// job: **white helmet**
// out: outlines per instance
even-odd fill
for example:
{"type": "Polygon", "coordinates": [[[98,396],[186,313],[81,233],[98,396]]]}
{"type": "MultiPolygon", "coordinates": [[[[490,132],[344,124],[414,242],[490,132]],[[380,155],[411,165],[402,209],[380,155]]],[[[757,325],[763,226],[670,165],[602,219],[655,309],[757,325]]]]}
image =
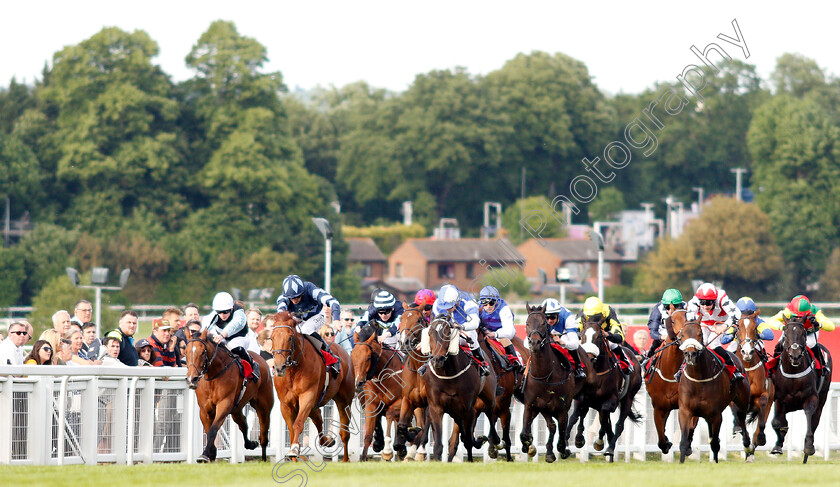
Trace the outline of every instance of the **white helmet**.
{"type": "Polygon", "coordinates": [[[561,312],[562,307],[558,300],[553,298],[546,298],[542,303],[542,305],[545,309],[545,314],[552,314],[561,312]]]}
{"type": "Polygon", "coordinates": [[[457,305],[460,300],[460,293],[454,285],[448,284],[441,287],[438,295],[439,309],[449,309],[457,305]]]}
{"type": "Polygon", "coordinates": [[[215,296],[212,302],[212,307],[214,311],[218,312],[223,311],[227,311],[232,310],[234,304],[234,300],[230,293],[224,292],[218,292],[215,296]]]}

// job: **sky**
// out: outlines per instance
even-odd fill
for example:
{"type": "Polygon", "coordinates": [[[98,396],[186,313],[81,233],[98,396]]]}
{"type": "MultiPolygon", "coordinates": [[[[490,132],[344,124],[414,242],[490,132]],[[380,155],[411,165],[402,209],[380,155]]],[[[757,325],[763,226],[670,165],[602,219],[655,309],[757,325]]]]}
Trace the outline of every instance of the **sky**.
{"type": "Polygon", "coordinates": [[[4,4],[0,18],[0,86],[7,86],[12,77],[31,83],[62,47],[77,44],[105,27],[115,26],[127,31],[144,30],[159,44],[160,54],[153,60],[178,83],[195,75],[183,61],[195,43],[215,19],[234,21],[240,34],[254,38],[267,48],[269,60],[263,71],[280,71],[289,89],[340,86],[363,79],[375,87],[401,92],[408,88],[417,74],[462,66],[473,74],[482,75],[498,69],[517,54],[534,51],[561,52],[585,63],[599,88],[607,94],[638,93],[660,81],[673,81],[687,65],[700,62],[690,51],[692,45],[701,50],[714,41],[733,58],[753,64],[765,80],[772,71],[777,57],[786,52],[800,53],[815,60],[828,73],[840,73],[838,10],[835,2],[656,2],[466,1],[253,1],[213,1],[149,0],[131,2],[81,0],[53,2],[33,0],[4,4]],[[732,20],[736,19],[750,54],[748,60],[740,49],[717,38],[719,34],[735,37],[732,20]]]}

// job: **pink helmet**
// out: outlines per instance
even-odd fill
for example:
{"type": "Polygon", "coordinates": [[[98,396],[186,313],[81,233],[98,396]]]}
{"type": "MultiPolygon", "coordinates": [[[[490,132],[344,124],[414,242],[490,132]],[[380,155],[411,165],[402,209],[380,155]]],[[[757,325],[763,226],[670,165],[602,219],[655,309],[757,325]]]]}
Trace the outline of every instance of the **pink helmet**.
{"type": "Polygon", "coordinates": [[[436,299],[435,293],[429,289],[422,289],[415,295],[414,303],[420,306],[427,305],[433,305],[436,299]]]}
{"type": "Polygon", "coordinates": [[[714,285],[708,282],[702,284],[697,290],[695,294],[698,299],[705,300],[716,300],[718,296],[718,291],[714,285]]]}

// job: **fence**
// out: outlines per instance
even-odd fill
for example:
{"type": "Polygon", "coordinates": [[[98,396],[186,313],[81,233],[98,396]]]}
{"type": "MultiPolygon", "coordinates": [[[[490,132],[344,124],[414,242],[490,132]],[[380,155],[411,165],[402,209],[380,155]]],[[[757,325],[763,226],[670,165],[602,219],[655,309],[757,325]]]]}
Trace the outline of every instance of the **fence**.
{"type": "MultiPolygon", "coordinates": [[[[0,464],[25,465],[50,465],[110,463],[125,464],[163,462],[194,462],[203,449],[205,441],[194,393],[186,387],[185,370],[139,368],[42,366],[6,367],[0,367],[0,464]]],[[[675,448],[667,455],[659,454],[650,401],[643,388],[635,403],[644,417],[638,425],[629,423],[616,448],[617,455],[627,461],[634,459],[642,461],[661,455],[664,461],[673,461],[675,448]]],[[[818,454],[828,459],[832,450],[840,450],[840,383],[833,383],[815,439],[818,454]]],[[[261,452],[244,450],[244,441],[235,424],[229,418],[217,437],[218,458],[238,463],[261,452]]],[[[272,413],[268,454],[278,460],[284,457],[289,445],[289,435],[277,402],[272,413]]],[[[801,455],[806,427],[804,412],[788,414],[790,426],[785,445],[789,459],[801,455]]],[[[353,402],[350,447],[351,459],[358,460],[362,447],[364,419],[357,402],[353,402]]],[[[741,452],[740,437],[733,438],[731,414],[726,410],[721,436],[723,459],[726,452],[741,452]]],[[[587,418],[587,446],[581,449],[570,448],[582,462],[595,452],[590,446],[598,427],[593,414],[587,418]]],[[[522,429],[522,404],[514,403],[511,433],[514,453],[520,452],[519,434],[522,429]]],[[[314,447],[316,431],[308,420],[301,445],[313,445],[309,457],[319,460],[338,451],[324,452],[314,447]]],[[[709,451],[705,422],[701,422],[694,440],[694,458],[709,451]]],[[[544,454],[548,430],[540,417],[535,422],[533,430],[538,453],[544,454]]],[[[325,422],[333,432],[338,433],[333,403],[323,409],[325,422]]],[[[675,412],[666,423],[671,441],[677,446],[679,434],[675,412]]],[[[259,432],[254,411],[248,411],[249,438],[257,441],[259,432]]],[[[776,440],[768,420],[767,444],[758,451],[768,451],[776,440]]],[[[476,434],[486,434],[489,428],[483,414],[476,424],[476,434]]],[[[452,422],[447,419],[443,429],[445,455],[452,422]]],[[[473,452],[479,458],[490,462],[486,446],[473,452]]],[[[460,446],[455,459],[462,459],[466,451],[460,446]]]]}

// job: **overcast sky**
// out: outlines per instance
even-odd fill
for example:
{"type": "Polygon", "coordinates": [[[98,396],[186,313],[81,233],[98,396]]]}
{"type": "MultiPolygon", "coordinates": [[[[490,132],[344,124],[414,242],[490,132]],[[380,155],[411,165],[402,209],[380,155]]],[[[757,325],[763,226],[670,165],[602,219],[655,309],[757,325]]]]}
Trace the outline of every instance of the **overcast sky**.
{"type": "Polygon", "coordinates": [[[360,80],[395,91],[405,90],[419,72],[465,66],[473,74],[484,74],[499,68],[518,53],[535,51],[562,52],[584,62],[600,88],[607,93],[638,93],[658,81],[673,80],[687,64],[699,62],[689,49],[694,44],[700,49],[715,41],[733,58],[754,64],[765,79],[772,70],[777,57],[786,52],[797,52],[814,59],[831,74],[840,72],[838,9],[833,2],[686,2],[639,2],[481,1],[353,1],[331,2],[301,1],[91,1],[81,0],[54,2],[33,0],[4,4],[0,18],[0,85],[7,86],[12,76],[31,83],[62,46],[77,44],[109,25],[129,31],[144,29],[160,46],[160,54],[155,60],[177,83],[194,75],[183,62],[193,45],[215,19],[233,20],[242,35],[252,37],[268,48],[267,71],[281,71],[289,88],[341,85],[360,80]],[[735,46],[716,39],[719,33],[734,37],[731,20],[736,18],[750,53],[749,59],[735,46]]]}

